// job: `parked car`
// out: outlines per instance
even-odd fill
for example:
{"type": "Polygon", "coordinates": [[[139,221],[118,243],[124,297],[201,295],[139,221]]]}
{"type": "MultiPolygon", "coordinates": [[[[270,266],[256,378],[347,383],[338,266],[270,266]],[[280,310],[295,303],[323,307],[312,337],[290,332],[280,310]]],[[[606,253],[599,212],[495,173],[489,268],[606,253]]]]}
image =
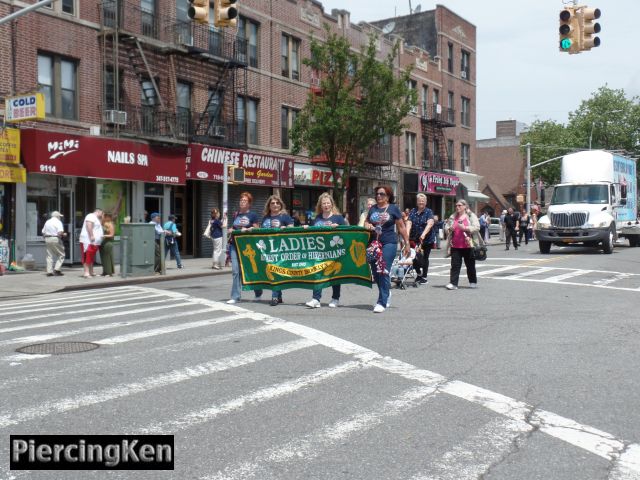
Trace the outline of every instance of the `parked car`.
{"type": "Polygon", "coordinates": [[[496,235],[500,235],[501,230],[500,223],[500,219],[497,217],[491,217],[490,219],[489,232],[491,236],[496,235]]]}

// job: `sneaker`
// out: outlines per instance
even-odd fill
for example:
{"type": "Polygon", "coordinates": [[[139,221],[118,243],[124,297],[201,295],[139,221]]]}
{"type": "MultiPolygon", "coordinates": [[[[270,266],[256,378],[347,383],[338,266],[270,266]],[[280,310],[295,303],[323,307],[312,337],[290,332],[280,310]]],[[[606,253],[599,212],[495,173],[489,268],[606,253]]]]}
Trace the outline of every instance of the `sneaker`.
{"type": "Polygon", "coordinates": [[[183,265],[180,265],[176,268],[181,269],[185,268],[184,267],[183,265]]]}
{"type": "Polygon", "coordinates": [[[419,277],[419,279],[417,279],[417,283],[422,284],[420,285],[425,285],[429,283],[427,279],[422,277],[419,277]]]}
{"type": "Polygon", "coordinates": [[[272,298],[270,302],[271,307],[272,306],[276,306],[280,303],[278,298],[272,298]]]}
{"type": "Polygon", "coordinates": [[[283,301],[282,297],[278,297],[278,299],[277,299],[279,304],[282,304],[283,302],[283,301]]]}
{"type": "Polygon", "coordinates": [[[261,301],[262,297],[263,296],[255,296],[254,299],[255,302],[257,302],[261,301]]]}
{"type": "Polygon", "coordinates": [[[470,283],[469,286],[469,288],[474,289],[478,288],[477,287],[477,283],[470,283]]]}
{"type": "Polygon", "coordinates": [[[337,308],[339,305],[339,300],[337,299],[333,299],[329,302],[328,306],[331,308],[337,308]]]}
{"type": "Polygon", "coordinates": [[[46,274],[49,278],[50,277],[54,276],[54,273],[48,273],[46,274]]]}
{"type": "Polygon", "coordinates": [[[381,313],[385,311],[385,307],[379,304],[378,304],[374,307],[373,312],[376,313],[381,313]]]}
{"type": "Polygon", "coordinates": [[[452,284],[453,283],[450,283],[446,285],[446,289],[451,290],[457,290],[458,288],[457,286],[452,284]]]}
{"type": "Polygon", "coordinates": [[[234,304],[238,303],[238,300],[234,299],[230,299],[226,301],[226,304],[234,304]]]}
{"type": "Polygon", "coordinates": [[[389,292],[388,299],[387,298],[386,308],[389,308],[391,305],[390,301],[391,299],[391,292],[389,292]]]}
{"type": "Polygon", "coordinates": [[[321,307],[321,303],[317,300],[315,299],[313,299],[309,301],[304,304],[310,308],[319,308],[321,307]]]}

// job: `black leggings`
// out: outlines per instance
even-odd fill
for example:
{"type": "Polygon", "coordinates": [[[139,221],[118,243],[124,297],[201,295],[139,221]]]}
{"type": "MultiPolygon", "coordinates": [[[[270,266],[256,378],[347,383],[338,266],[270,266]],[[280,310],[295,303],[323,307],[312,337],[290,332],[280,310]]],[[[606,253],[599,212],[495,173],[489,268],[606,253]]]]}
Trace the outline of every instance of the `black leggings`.
{"type": "Polygon", "coordinates": [[[428,243],[424,242],[421,247],[422,251],[420,254],[416,254],[416,257],[413,263],[415,269],[419,276],[426,279],[427,277],[429,266],[429,258],[433,245],[432,243],[428,243]]]}

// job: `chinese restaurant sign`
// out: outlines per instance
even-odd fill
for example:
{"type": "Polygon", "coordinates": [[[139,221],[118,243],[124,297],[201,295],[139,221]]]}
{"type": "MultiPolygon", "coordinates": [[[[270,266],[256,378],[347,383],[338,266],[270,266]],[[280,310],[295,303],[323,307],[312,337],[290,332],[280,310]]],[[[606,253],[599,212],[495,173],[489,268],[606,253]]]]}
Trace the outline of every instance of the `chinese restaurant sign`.
{"type": "Polygon", "coordinates": [[[324,288],[331,285],[350,283],[371,287],[371,274],[370,267],[366,259],[366,249],[370,233],[359,226],[342,226],[337,228],[321,227],[274,229],[253,229],[252,231],[233,233],[233,239],[240,263],[241,275],[244,290],[266,289],[277,290],[292,288],[324,288]]]}
{"type": "Polygon", "coordinates": [[[432,172],[419,172],[419,192],[450,196],[455,196],[457,187],[460,182],[459,178],[455,176],[432,172]]]}
{"type": "Polygon", "coordinates": [[[223,182],[223,165],[239,167],[245,169],[245,180],[243,184],[293,188],[294,164],[293,159],[267,154],[263,152],[236,150],[214,146],[197,144],[189,144],[190,153],[187,158],[187,178],[195,180],[206,180],[223,182]]]}

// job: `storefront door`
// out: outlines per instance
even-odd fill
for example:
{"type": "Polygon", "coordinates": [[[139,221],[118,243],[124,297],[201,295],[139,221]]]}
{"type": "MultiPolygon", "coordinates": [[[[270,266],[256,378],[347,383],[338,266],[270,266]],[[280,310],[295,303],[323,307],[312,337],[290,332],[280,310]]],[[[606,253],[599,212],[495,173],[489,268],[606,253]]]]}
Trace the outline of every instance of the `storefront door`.
{"type": "Polygon", "coordinates": [[[74,251],[78,247],[75,236],[74,219],[74,214],[75,210],[74,205],[74,194],[72,190],[68,190],[60,189],[59,194],[59,201],[60,211],[63,216],[63,221],[64,229],[67,234],[63,241],[65,250],[65,264],[73,264],[74,254],[79,253],[74,251]]]}

